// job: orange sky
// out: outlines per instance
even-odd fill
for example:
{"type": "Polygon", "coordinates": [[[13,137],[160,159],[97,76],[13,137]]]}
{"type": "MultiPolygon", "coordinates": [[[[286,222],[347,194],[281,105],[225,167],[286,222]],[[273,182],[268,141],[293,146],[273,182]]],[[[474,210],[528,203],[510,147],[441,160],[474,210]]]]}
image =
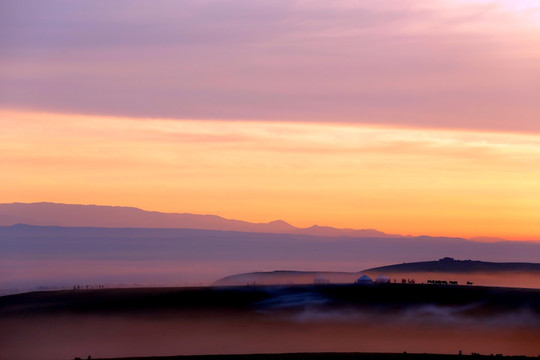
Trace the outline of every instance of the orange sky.
{"type": "Polygon", "coordinates": [[[0,202],[24,202],[47,201],[70,203],[135,206],[148,210],[171,212],[209,213],[256,222],[266,222],[280,218],[297,226],[323,225],[357,228],[374,228],[390,233],[440,236],[494,236],[515,239],[540,239],[538,220],[540,216],[540,136],[514,133],[424,129],[373,126],[252,121],[213,121],[113,118],[109,117],[2,111],[0,115],[0,154],[2,193],[0,202]]]}

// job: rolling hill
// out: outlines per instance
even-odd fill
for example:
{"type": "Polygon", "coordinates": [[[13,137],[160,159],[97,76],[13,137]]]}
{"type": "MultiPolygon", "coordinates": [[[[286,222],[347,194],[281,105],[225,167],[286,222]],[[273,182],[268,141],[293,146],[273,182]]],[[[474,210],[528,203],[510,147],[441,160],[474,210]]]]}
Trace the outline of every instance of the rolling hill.
{"type": "Polygon", "coordinates": [[[493,262],[466,260],[457,260],[447,257],[436,261],[431,261],[408,263],[398,264],[379,267],[363,270],[366,272],[402,273],[429,272],[436,272],[467,273],[482,272],[486,273],[505,272],[523,272],[536,273],[540,274],[540,263],[510,262],[493,262]]]}

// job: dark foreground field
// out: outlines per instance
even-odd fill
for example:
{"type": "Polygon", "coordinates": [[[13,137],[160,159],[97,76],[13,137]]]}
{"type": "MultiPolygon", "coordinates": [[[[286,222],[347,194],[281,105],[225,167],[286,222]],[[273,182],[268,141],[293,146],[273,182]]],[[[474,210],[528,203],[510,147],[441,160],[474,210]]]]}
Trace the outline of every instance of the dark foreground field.
{"type": "MultiPolygon", "coordinates": [[[[0,297],[0,359],[42,359],[105,358],[147,356],[276,353],[356,353],[361,352],[398,353],[397,357],[410,359],[423,358],[410,353],[493,354],[538,356],[540,352],[540,290],[532,289],[388,284],[366,286],[344,285],[240,287],[109,289],[45,292],[37,292],[0,297]]],[[[372,359],[365,354],[297,354],[293,355],[262,355],[256,359],[301,358],[353,358],[372,359]]]]}
{"type": "Polygon", "coordinates": [[[501,356],[500,354],[496,356],[489,355],[489,356],[477,354],[471,355],[428,354],[390,353],[288,353],[286,354],[274,354],[212,355],[178,356],[162,357],[119,358],[97,359],[94,360],[126,360],[130,359],[145,360],[237,360],[332,360],[495,360],[518,360],[539,359],[534,357],[516,356],[501,356]]]}

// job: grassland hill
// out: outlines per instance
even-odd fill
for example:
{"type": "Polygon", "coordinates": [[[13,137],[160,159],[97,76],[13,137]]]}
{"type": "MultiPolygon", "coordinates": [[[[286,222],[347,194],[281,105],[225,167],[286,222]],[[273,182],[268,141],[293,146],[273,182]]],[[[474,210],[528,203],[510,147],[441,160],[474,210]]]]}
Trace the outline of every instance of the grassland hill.
{"type": "Polygon", "coordinates": [[[448,256],[437,261],[431,261],[397,264],[373,268],[364,270],[364,272],[404,273],[427,272],[471,273],[480,272],[486,273],[509,272],[519,272],[538,273],[540,276],[540,263],[514,262],[490,262],[474,260],[457,260],[448,256]]]}

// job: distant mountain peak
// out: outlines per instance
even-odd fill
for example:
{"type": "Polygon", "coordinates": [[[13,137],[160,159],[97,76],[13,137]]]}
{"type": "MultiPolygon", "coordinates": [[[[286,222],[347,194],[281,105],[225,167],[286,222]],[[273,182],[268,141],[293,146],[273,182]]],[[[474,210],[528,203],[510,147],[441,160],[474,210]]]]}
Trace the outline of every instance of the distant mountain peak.
{"type": "Polygon", "coordinates": [[[294,226],[290,224],[283,220],[279,219],[278,220],[274,220],[267,223],[269,225],[278,225],[289,226],[293,227],[294,226]]]}
{"type": "Polygon", "coordinates": [[[327,226],[315,225],[305,228],[298,228],[280,219],[264,223],[253,223],[241,220],[227,219],[217,215],[182,213],[167,213],[155,211],[148,211],[133,207],[124,206],[67,204],[48,202],[0,204],[0,225],[13,225],[19,223],[46,226],[93,227],[173,228],[182,228],[208,230],[293,234],[329,237],[352,237],[377,238],[402,237],[398,235],[393,235],[372,229],[340,229],[327,226]]]}

